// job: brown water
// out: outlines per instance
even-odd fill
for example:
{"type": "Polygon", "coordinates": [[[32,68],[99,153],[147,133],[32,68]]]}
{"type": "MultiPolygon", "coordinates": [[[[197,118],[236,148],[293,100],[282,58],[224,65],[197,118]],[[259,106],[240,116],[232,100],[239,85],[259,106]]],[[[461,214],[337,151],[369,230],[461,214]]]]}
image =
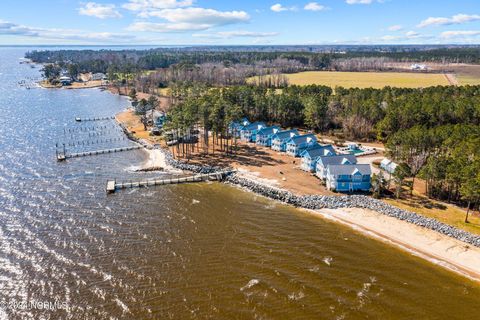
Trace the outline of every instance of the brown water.
{"type": "Polygon", "coordinates": [[[170,186],[124,191],[108,197],[104,190],[106,179],[117,178],[121,180],[149,177],[162,174],[132,173],[131,168],[146,159],[141,151],[69,160],[65,163],[57,163],[54,158],[54,144],[62,135],[64,126],[72,126],[74,116],[105,116],[117,112],[127,105],[126,100],[98,90],[71,91],[18,88],[17,83],[23,77],[36,75],[37,71],[16,62],[23,53],[17,49],[1,49],[0,54],[0,204],[0,319],[479,319],[480,286],[430,263],[307,212],[288,207],[219,183],[170,186]],[[34,302],[57,302],[60,306],[45,310],[28,304],[34,302]]]}

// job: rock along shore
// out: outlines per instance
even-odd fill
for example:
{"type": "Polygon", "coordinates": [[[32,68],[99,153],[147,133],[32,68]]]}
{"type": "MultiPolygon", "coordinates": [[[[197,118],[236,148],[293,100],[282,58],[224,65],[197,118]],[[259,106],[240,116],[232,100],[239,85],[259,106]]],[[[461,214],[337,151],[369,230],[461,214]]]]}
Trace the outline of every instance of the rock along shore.
{"type": "MultiPolygon", "coordinates": [[[[432,218],[428,218],[418,214],[392,206],[382,201],[367,196],[361,195],[328,196],[318,195],[310,195],[298,196],[289,191],[263,184],[253,180],[242,177],[235,173],[233,173],[226,177],[225,182],[242,187],[247,190],[266,197],[275,200],[300,208],[316,210],[326,208],[330,209],[353,208],[369,209],[384,215],[408,222],[437,232],[480,248],[480,236],[474,235],[468,232],[449,225],[432,218]]],[[[170,151],[164,149],[167,164],[178,169],[199,173],[211,173],[228,169],[214,166],[201,166],[189,164],[174,159],[170,151]]]]}
{"type": "MultiPolygon", "coordinates": [[[[392,206],[382,201],[367,196],[359,195],[328,196],[318,195],[309,195],[299,196],[289,191],[263,184],[253,180],[242,177],[235,173],[233,173],[226,177],[225,182],[241,187],[247,190],[274,200],[280,201],[286,204],[301,208],[315,210],[327,208],[328,209],[355,208],[367,209],[435,231],[439,233],[472,245],[480,248],[480,236],[459,229],[432,218],[428,218],[418,214],[392,206]]],[[[205,174],[228,170],[233,168],[227,168],[215,166],[201,166],[187,163],[174,159],[172,153],[168,150],[162,149],[165,155],[165,160],[166,164],[174,168],[191,172],[205,174]]],[[[135,138],[123,124],[119,123],[128,138],[143,145],[146,149],[152,149],[152,146],[135,138]]]]}

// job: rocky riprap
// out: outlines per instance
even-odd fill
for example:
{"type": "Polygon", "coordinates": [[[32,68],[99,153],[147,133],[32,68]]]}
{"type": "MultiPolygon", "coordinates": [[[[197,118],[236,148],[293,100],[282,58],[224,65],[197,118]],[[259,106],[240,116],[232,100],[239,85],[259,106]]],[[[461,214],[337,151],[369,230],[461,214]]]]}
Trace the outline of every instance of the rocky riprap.
{"type": "Polygon", "coordinates": [[[361,195],[337,196],[308,195],[302,196],[297,196],[291,192],[259,183],[252,180],[240,177],[234,173],[225,178],[227,182],[240,186],[248,190],[272,199],[280,201],[297,207],[316,210],[326,208],[330,209],[349,208],[360,208],[367,209],[423,227],[424,227],[480,248],[480,237],[441,222],[435,219],[422,216],[412,212],[395,207],[384,202],[370,197],[361,195]]]}
{"type": "MultiPolygon", "coordinates": [[[[412,212],[395,207],[384,202],[367,196],[359,195],[330,196],[316,195],[310,195],[298,196],[289,191],[270,186],[242,177],[235,173],[231,173],[225,178],[225,182],[239,186],[262,196],[301,208],[316,210],[326,208],[330,209],[351,208],[359,208],[372,210],[384,215],[396,218],[422,227],[427,228],[480,248],[480,237],[441,222],[435,219],[422,216],[412,212]]],[[[231,170],[231,168],[226,168],[215,166],[202,166],[190,164],[174,159],[170,151],[164,149],[166,163],[175,168],[192,172],[205,174],[220,171],[231,170]]]]}
{"type": "Polygon", "coordinates": [[[182,161],[174,159],[172,153],[168,150],[162,149],[165,155],[165,160],[166,164],[174,168],[201,174],[205,174],[214,173],[220,171],[230,170],[232,169],[215,166],[203,166],[191,164],[186,163],[182,161]]]}

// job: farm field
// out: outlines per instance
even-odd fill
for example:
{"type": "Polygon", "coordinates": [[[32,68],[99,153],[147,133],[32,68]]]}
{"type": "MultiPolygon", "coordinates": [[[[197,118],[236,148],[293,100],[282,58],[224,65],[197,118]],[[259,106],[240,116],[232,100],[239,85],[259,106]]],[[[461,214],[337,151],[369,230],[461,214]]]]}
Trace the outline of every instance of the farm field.
{"type": "Polygon", "coordinates": [[[288,79],[290,84],[297,85],[308,85],[313,84],[324,85],[332,87],[341,86],[347,88],[357,87],[360,88],[382,88],[386,86],[414,88],[441,85],[451,85],[444,74],[409,73],[403,72],[344,72],[322,71],[308,71],[291,74],[284,74],[288,79]]]}
{"type": "Polygon", "coordinates": [[[460,85],[480,85],[480,66],[478,65],[458,65],[453,68],[457,76],[458,81],[460,85]]]}

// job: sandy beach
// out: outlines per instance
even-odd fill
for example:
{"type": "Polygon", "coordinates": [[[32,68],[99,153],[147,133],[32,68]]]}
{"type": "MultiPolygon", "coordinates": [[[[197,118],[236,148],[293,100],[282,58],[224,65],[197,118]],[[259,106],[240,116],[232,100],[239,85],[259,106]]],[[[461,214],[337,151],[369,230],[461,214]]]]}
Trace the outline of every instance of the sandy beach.
{"type": "MultiPolygon", "coordinates": [[[[364,235],[381,241],[405,251],[475,281],[480,281],[480,248],[471,245],[435,231],[367,209],[355,208],[345,208],[341,209],[328,209],[314,210],[302,209],[320,218],[342,224],[364,235]]],[[[278,188],[278,184],[271,180],[265,179],[257,173],[240,170],[237,174],[243,178],[248,179],[267,186],[278,188]]]]}
{"type": "Polygon", "coordinates": [[[140,168],[144,170],[149,168],[162,169],[162,171],[167,171],[170,173],[182,173],[182,171],[174,168],[171,166],[167,164],[164,151],[160,149],[142,149],[148,154],[148,158],[146,161],[140,168]]]}
{"type": "Polygon", "coordinates": [[[385,242],[400,248],[429,261],[476,281],[480,281],[480,248],[469,245],[463,242],[431,230],[414,225],[410,223],[369,210],[354,208],[347,209],[335,209],[309,210],[309,212],[322,217],[345,225],[368,236],[385,242]]]}
{"type": "MultiPolygon", "coordinates": [[[[480,249],[432,230],[417,226],[413,224],[369,210],[354,208],[336,209],[309,210],[307,211],[318,216],[347,226],[365,235],[385,242],[473,280],[480,281],[480,249]]],[[[317,180],[312,178],[312,174],[296,169],[290,162],[297,160],[265,148],[257,149],[244,144],[235,161],[229,159],[229,164],[238,170],[238,174],[244,178],[269,186],[291,191],[297,194],[319,194],[334,195],[320,186],[317,180]]],[[[117,115],[116,119],[138,138],[147,141],[153,138],[147,136],[137,118],[130,109],[117,115]]],[[[162,168],[168,172],[179,171],[166,164],[164,151],[160,149],[145,150],[149,157],[141,168],[162,168]]],[[[203,162],[196,159],[190,162],[201,166],[203,162]]],[[[219,155],[209,157],[221,160],[219,155]]]]}

